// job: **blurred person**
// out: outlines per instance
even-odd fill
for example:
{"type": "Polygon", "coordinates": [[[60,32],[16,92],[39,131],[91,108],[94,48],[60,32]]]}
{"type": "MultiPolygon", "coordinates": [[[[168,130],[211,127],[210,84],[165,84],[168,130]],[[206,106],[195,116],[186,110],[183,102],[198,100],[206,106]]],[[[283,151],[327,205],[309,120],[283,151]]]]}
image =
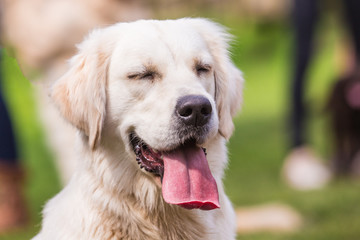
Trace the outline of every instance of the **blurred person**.
{"type": "Polygon", "coordinates": [[[333,130],[334,144],[334,154],[332,162],[333,163],[334,173],[339,176],[348,175],[352,175],[358,177],[360,176],[360,72],[348,76],[344,76],[337,80],[332,88],[326,108],[326,109],[330,116],[330,123],[333,130]]]}
{"type": "MultiPolygon", "coordinates": [[[[293,16],[293,20],[295,43],[294,64],[295,66],[292,79],[291,92],[290,121],[291,133],[291,150],[289,154],[286,158],[283,170],[283,174],[289,184],[294,188],[304,190],[320,188],[328,183],[331,178],[332,173],[324,164],[322,160],[318,158],[307,144],[304,134],[306,114],[306,107],[304,103],[304,98],[305,76],[312,56],[314,35],[316,24],[319,14],[319,0],[294,0],[293,16]]],[[[346,18],[354,45],[356,57],[354,69],[358,67],[360,62],[360,15],[357,13],[360,8],[360,1],[356,0],[345,0],[343,1],[346,18]]]]}
{"type": "Polygon", "coordinates": [[[23,172],[18,159],[18,154],[13,129],[3,96],[2,81],[2,53],[0,47],[0,233],[22,226],[26,224],[27,216],[22,192],[23,172]]]}

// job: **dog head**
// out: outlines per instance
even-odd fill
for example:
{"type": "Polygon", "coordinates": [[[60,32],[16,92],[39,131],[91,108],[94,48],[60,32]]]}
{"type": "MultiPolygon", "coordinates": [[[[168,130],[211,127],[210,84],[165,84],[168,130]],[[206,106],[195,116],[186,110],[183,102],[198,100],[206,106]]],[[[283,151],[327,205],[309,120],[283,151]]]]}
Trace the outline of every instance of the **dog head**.
{"type": "Polygon", "coordinates": [[[94,32],[80,45],[78,54],[71,61],[71,68],[53,87],[52,96],[62,115],[71,123],[80,130],[87,141],[90,149],[94,152],[102,143],[102,139],[106,138],[105,129],[117,136],[138,162],[140,167],[160,178],[163,183],[163,195],[169,202],[191,208],[196,207],[212,209],[215,205],[199,203],[197,200],[185,203],[169,189],[182,185],[196,187],[206,184],[212,187],[211,193],[207,194],[209,198],[215,197],[216,184],[211,175],[204,152],[207,143],[219,135],[229,140],[234,128],[232,119],[241,104],[242,74],[230,60],[228,49],[229,36],[221,26],[204,19],[181,19],[162,21],[149,20],[130,23],[122,23],[94,32]],[[194,178],[192,182],[175,183],[184,176],[170,180],[174,174],[179,175],[184,174],[194,178]],[[191,176],[189,168],[196,169],[202,176],[191,176]]]}

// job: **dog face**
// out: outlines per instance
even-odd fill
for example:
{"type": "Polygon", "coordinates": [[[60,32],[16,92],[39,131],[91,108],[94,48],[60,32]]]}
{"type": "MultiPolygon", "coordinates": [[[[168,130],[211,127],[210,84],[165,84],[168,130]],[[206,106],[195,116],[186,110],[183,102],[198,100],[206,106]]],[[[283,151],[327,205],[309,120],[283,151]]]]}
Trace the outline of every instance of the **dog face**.
{"type": "Polygon", "coordinates": [[[170,25],[148,26],[145,31],[137,30],[135,36],[125,36],[119,41],[119,45],[114,51],[109,70],[109,113],[112,119],[116,119],[124,136],[129,136],[129,131],[133,132],[149,145],[158,150],[172,150],[189,139],[194,138],[199,144],[203,144],[207,139],[214,136],[218,131],[219,122],[216,111],[215,96],[214,61],[205,42],[195,30],[181,25],[173,29],[170,22],[170,25]],[[129,42],[133,42],[136,48],[124,48],[129,42]],[[130,115],[116,109],[123,109],[132,113],[130,115]],[[119,101],[119,96],[124,96],[124,101],[119,101]]]}
{"type": "Polygon", "coordinates": [[[221,27],[207,20],[201,19],[181,19],[162,21],[139,21],[132,23],[121,23],[103,30],[94,31],[80,46],[79,54],[72,59],[70,70],[54,85],[52,96],[64,116],[85,135],[93,152],[102,145],[102,138],[107,138],[104,128],[115,134],[128,152],[135,156],[141,168],[161,179],[164,199],[168,202],[190,208],[212,209],[218,206],[216,184],[211,174],[203,149],[209,141],[219,134],[228,140],[233,130],[232,118],[241,103],[242,74],[230,61],[227,50],[229,37],[221,27]],[[201,196],[194,196],[195,193],[185,193],[191,188],[197,189],[201,196]],[[198,189],[205,185],[209,187],[208,193],[204,193],[198,189]],[[174,193],[173,188],[181,189],[174,193]]]}

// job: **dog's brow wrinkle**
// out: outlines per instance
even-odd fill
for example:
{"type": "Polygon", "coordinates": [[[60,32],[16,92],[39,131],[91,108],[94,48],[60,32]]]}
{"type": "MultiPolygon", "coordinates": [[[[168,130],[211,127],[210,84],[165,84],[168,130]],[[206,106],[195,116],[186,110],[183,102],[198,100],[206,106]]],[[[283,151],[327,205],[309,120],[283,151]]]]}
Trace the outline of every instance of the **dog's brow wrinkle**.
{"type": "Polygon", "coordinates": [[[152,63],[151,62],[144,65],[144,67],[146,72],[158,72],[158,70],[156,66],[152,63]]]}
{"type": "Polygon", "coordinates": [[[202,66],[207,68],[211,68],[211,63],[207,62],[209,61],[203,61],[205,60],[195,57],[197,58],[193,58],[194,66],[202,66]]]}
{"type": "Polygon", "coordinates": [[[175,59],[175,54],[172,50],[172,49],[169,44],[165,41],[160,36],[164,35],[163,31],[159,26],[155,24],[154,27],[159,31],[160,35],[158,39],[163,43],[168,50],[173,60],[175,61],[176,57],[175,59]]]}

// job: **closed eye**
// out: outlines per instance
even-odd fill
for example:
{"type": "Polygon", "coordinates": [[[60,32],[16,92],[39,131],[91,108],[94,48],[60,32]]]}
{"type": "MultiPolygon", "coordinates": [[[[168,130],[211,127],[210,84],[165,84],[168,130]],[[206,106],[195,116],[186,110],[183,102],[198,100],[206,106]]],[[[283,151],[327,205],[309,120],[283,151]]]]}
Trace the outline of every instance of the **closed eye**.
{"type": "Polygon", "coordinates": [[[211,65],[207,64],[196,64],[195,68],[197,75],[201,75],[209,73],[212,69],[211,65]]]}
{"type": "Polygon", "coordinates": [[[151,71],[147,72],[146,72],[141,75],[141,79],[147,79],[151,80],[155,78],[156,73],[151,71]]]}
{"type": "Polygon", "coordinates": [[[137,73],[130,73],[132,74],[128,74],[127,77],[129,79],[134,79],[138,78],[139,74],[137,73]]]}
{"type": "Polygon", "coordinates": [[[154,80],[157,76],[158,74],[154,71],[144,71],[146,72],[132,73],[128,74],[127,77],[128,79],[135,80],[139,79],[140,80],[154,80]]]}

